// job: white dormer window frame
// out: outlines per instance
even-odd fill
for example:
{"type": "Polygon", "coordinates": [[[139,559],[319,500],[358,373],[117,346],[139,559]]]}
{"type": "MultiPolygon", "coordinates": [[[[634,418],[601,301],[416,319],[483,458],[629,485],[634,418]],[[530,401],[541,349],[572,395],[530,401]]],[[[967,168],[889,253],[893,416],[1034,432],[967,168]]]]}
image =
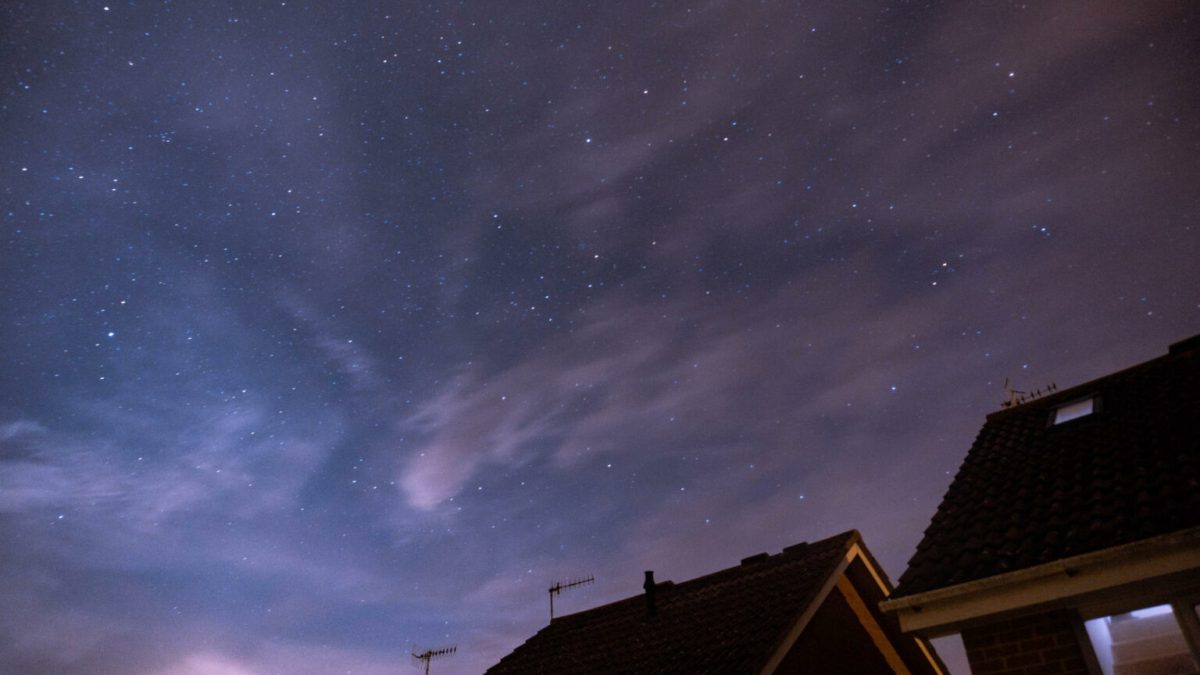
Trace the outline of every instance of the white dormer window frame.
{"type": "Polygon", "coordinates": [[[1100,411],[1100,395],[1092,394],[1087,396],[1072,400],[1055,407],[1052,411],[1050,419],[1050,426],[1057,426],[1078,419],[1090,416],[1100,411]]]}

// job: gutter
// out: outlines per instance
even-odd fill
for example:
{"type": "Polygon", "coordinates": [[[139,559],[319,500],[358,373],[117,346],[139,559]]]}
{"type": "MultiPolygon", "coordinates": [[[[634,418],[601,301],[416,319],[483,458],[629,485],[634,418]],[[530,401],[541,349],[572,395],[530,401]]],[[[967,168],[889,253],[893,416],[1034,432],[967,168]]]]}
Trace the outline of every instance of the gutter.
{"type": "Polygon", "coordinates": [[[1175,532],[942,588],[883,601],[879,607],[884,611],[898,614],[905,631],[946,628],[950,624],[1023,607],[1054,601],[1179,572],[1200,571],[1200,526],[1175,532]]]}

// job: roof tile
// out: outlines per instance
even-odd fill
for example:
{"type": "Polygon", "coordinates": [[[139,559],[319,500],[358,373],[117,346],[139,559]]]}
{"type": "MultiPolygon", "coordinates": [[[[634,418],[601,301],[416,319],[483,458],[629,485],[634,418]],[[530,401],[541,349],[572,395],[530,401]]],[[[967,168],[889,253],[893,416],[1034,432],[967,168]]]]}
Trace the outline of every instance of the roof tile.
{"type": "Polygon", "coordinates": [[[894,597],[915,594],[1123,544],[1200,525],[1200,335],[1172,346],[1170,354],[1055,394],[989,415],[901,579],[894,597]],[[1050,423],[1057,406],[1094,395],[1099,402],[1095,413],[1056,425],[1050,423]]]}
{"type": "Polygon", "coordinates": [[[548,673],[563,675],[602,672],[643,673],[718,673],[757,672],[772,654],[787,631],[816,596],[823,583],[837,567],[852,544],[861,540],[857,532],[851,531],[814,543],[789,547],[779,554],[752,556],[737,566],[678,584],[663,581],[656,586],[657,615],[648,617],[642,594],[579,613],[557,618],[486,672],[490,675],[548,673]]]}

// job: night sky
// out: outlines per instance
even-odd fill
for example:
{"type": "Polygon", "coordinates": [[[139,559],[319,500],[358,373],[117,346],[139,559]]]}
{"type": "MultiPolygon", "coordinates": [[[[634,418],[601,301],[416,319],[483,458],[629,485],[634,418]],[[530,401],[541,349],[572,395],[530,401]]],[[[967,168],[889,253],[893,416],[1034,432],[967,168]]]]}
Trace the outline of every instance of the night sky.
{"type": "Polygon", "coordinates": [[[3,2],[0,18],[0,673],[203,675],[415,672],[411,651],[458,645],[434,673],[478,673],[546,624],[550,583],[592,573],[597,583],[561,595],[560,614],[641,592],[643,569],[677,581],[736,564],[741,557],[858,528],[893,580],[898,577],[986,414],[999,408],[1007,377],[1019,388],[1076,384],[1166,352],[1167,344],[1200,332],[1200,6],[1193,2],[916,3],[894,2],[215,2],[3,2]]]}

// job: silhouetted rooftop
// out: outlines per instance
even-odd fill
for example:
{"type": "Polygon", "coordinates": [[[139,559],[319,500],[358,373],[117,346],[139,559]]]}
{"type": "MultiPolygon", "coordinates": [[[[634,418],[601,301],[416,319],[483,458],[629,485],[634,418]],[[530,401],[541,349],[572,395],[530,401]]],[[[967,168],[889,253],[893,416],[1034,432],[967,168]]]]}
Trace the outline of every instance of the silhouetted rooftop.
{"type": "Polygon", "coordinates": [[[745,559],[741,565],[681,583],[661,582],[656,587],[656,615],[649,616],[643,594],[586,611],[556,619],[487,671],[490,675],[542,673],[563,674],[609,672],[634,673],[740,673],[759,672],[847,554],[851,546],[862,541],[856,530],[813,543],[794,545],[775,555],[762,554],[745,559]]]}
{"type": "Polygon", "coordinates": [[[989,415],[902,577],[893,597],[911,595],[1051,562],[1193,527],[1200,526],[1200,335],[1173,345],[1167,355],[1087,383],[989,415]]]}

